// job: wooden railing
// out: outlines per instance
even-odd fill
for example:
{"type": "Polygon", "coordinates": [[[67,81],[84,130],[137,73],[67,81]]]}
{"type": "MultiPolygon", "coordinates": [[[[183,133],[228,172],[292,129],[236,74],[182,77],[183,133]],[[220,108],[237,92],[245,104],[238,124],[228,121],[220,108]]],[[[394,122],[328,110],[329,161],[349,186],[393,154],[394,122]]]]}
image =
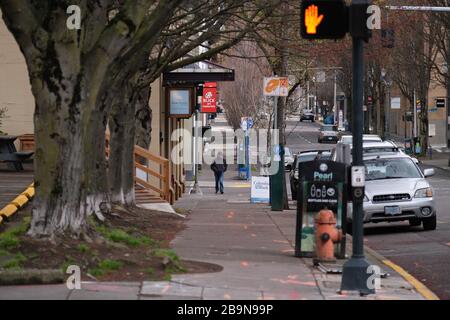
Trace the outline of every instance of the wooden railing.
{"type": "MultiPolygon", "coordinates": [[[[178,198],[175,193],[175,192],[171,186],[170,163],[168,159],[153,154],[141,147],[135,145],[134,152],[134,160],[135,166],[134,175],[135,183],[141,187],[155,193],[163,199],[171,204],[178,198]],[[148,179],[144,180],[136,176],[136,169],[141,170],[149,176],[156,178],[152,184],[148,179]],[[151,165],[159,167],[161,173],[147,167],[151,165]],[[142,163],[148,164],[146,166],[142,163]]],[[[109,159],[110,149],[109,147],[110,143],[110,138],[109,134],[106,134],[106,143],[105,147],[106,151],[106,155],[109,159]]]]}

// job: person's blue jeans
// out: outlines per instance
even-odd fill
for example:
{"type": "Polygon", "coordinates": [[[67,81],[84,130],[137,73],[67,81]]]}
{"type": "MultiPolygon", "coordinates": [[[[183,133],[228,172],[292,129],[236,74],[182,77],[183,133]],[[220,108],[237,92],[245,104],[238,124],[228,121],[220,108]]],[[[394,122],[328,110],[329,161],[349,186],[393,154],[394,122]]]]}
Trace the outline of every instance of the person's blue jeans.
{"type": "Polygon", "coordinates": [[[219,192],[224,193],[224,173],[222,172],[218,172],[216,173],[215,174],[215,185],[216,193],[218,193],[219,192]]]}

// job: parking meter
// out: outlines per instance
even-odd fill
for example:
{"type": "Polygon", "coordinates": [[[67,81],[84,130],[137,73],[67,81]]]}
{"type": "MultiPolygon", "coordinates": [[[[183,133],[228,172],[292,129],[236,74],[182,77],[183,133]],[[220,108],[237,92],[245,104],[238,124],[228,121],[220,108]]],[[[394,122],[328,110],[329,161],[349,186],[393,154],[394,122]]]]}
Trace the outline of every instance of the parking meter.
{"type": "MultiPolygon", "coordinates": [[[[328,209],[333,211],[336,217],[337,222],[336,227],[345,233],[345,225],[347,217],[347,181],[348,171],[347,164],[330,161],[317,161],[307,162],[299,164],[299,178],[297,207],[296,230],[295,257],[315,257],[315,218],[319,211],[323,209],[328,209]]],[[[335,256],[340,259],[345,259],[345,236],[342,241],[335,245],[335,256]]]]}

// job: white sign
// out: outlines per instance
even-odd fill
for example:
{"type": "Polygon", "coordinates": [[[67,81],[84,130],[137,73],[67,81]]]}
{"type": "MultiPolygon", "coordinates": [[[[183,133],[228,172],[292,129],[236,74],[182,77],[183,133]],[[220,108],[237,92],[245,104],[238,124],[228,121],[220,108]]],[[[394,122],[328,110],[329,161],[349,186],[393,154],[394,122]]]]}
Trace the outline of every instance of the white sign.
{"type": "Polygon", "coordinates": [[[343,112],[341,109],[339,112],[339,119],[338,124],[339,122],[339,128],[343,128],[343,112]]]}
{"type": "Polygon", "coordinates": [[[264,78],[264,95],[267,96],[280,96],[287,97],[289,92],[289,81],[287,77],[267,77],[269,78],[264,78]]]}
{"type": "Polygon", "coordinates": [[[315,78],[314,77],[314,82],[321,83],[325,83],[326,81],[326,73],[323,71],[319,71],[318,73],[317,71],[315,78]]]}
{"type": "Polygon", "coordinates": [[[351,177],[352,187],[364,187],[365,185],[365,167],[363,166],[355,166],[351,168],[351,177]]]}
{"type": "Polygon", "coordinates": [[[399,97],[395,97],[391,98],[391,109],[401,109],[401,98],[399,97]]]}
{"type": "Polygon", "coordinates": [[[429,124],[429,137],[435,137],[436,135],[436,125],[434,124],[429,124]]]}
{"type": "Polygon", "coordinates": [[[270,181],[269,177],[258,177],[252,176],[251,187],[251,202],[254,203],[269,203],[270,201],[270,181]]]}

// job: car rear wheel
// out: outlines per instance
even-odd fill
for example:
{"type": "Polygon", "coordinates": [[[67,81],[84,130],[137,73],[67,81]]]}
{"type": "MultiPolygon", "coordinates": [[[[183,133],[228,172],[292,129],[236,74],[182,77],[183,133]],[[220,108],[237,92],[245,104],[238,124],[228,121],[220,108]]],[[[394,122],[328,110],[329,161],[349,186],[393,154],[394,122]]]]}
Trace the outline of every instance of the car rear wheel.
{"type": "Polygon", "coordinates": [[[424,230],[430,231],[432,230],[436,230],[437,224],[437,219],[435,215],[434,217],[428,218],[422,220],[424,230]]]}

